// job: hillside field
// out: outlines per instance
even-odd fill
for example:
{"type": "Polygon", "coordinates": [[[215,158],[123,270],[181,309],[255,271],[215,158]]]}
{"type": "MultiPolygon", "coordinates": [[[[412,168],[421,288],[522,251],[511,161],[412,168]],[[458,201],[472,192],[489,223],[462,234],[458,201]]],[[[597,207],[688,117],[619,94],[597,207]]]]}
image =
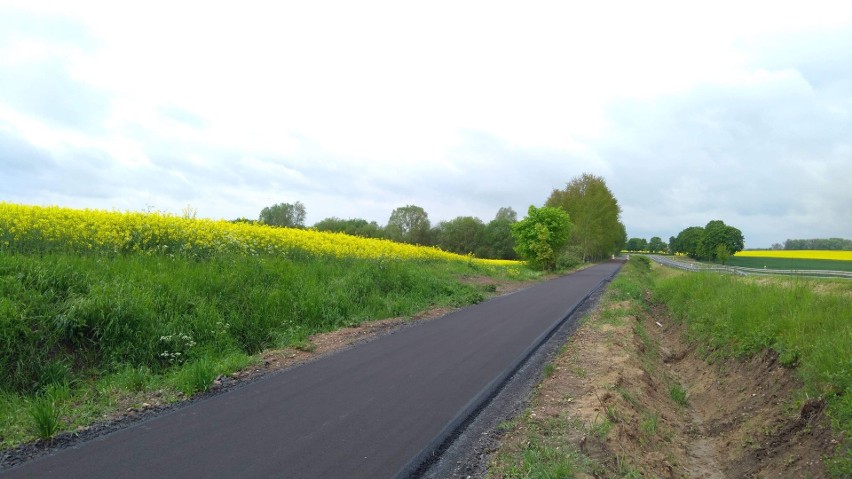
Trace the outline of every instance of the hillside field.
{"type": "Polygon", "coordinates": [[[10,446],[103,420],[128,398],[146,391],[160,391],[162,401],[174,401],[208,389],[215,378],[254,364],[263,350],[290,347],[311,349],[310,336],[379,319],[409,317],[431,307],[457,307],[481,301],[495,290],[494,282],[538,277],[521,262],[484,260],[445,252],[438,249],[332,233],[221,221],[189,219],[157,213],[128,213],[0,203],[0,446],[10,446]]]}

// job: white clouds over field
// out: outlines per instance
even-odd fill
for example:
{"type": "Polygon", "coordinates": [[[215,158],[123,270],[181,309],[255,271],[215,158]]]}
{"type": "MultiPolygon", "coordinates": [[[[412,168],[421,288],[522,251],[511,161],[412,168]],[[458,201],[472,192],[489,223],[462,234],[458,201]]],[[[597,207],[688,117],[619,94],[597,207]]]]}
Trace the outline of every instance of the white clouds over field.
{"type": "Polygon", "coordinates": [[[764,247],[791,237],[852,236],[852,8],[844,2],[715,2],[699,8],[683,2],[620,2],[597,6],[573,6],[568,2],[243,2],[217,6],[216,2],[145,2],[129,8],[120,2],[0,2],[0,201],[139,210],[149,206],[174,212],[191,203],[203,217],[254,217],[269,203],[301,201],[307,206],[309,224],[328,216],[361,217],[385,223],[393,208],[411,203],[424,206],[433,222],[467,214],[489,220],[502,205],[524,212],[529,204],[542,204],[551,190],[585,171],[604,176],[620,202],[629,236],[668,236],[716,218],[743,229],[748,247],[764,247]]]}

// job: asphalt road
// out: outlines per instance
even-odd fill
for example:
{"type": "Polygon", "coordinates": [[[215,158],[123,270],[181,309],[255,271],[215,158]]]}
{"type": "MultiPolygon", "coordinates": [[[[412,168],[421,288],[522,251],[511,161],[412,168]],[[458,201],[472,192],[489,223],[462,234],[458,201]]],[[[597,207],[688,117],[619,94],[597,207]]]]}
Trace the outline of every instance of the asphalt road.
{"type": "Polygon", "coordinates": [[[338,353],[161,416],[0,473],[2,479],[21,478],[249,478],[272,477],[301,478],[385,478],[409,472],[413,462],[458,420],[460,411],[465,410],[524,356],[546,331],[554,327],[603,280],[614,275],[621,263],[606,263],[481,303],[338,353]]]}

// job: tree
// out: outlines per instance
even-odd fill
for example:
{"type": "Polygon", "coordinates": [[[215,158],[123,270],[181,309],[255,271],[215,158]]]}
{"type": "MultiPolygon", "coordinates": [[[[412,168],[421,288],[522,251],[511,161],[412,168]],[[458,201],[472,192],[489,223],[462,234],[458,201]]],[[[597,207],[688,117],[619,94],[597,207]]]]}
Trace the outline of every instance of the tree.
{"type": "Polygon", "coordinates": [[[559,208],[566,212],[575,226],[572,231],[572,243],[580,246],[584,261],[604,258],[620,251],[626,244],[626,230],[620,220],[620,208],[616,199],[606,185],[604,179],[590,174],[584,174],[571,180],[563,190],[554,189],[545,205],[559,208]]]}
{"type": "Polygon", "coordinates": [[[645,250],[647,243],[644,239],[640,238],[634,238],[629,239],[626,243],[625,249],[632,252],[636,252],[645,250]]]}
{"type": "Polygon", "coordinates": [[[386,227],[386,234],[389,239],[400,242],[425,245],[430,244],[429,238],[430,228],[431,225],[427,214],[423,208],[415,205],[407,205],[393,210],[386,227]]]}
{"type": "Polygon", "coordinates": [[[537,208],[531,204],[527,217],[512,226],[513,236],[516,244],[515,248],[520,257],[524,259],[534,268],[550,270],[555,269],[557,256],[568,242],[573,226],[569,219],[569,215],[559,208],[547,207],[537,208]]]}
{"type": "Polygon", "coordinates": [[[725,260],[730,256],[743,249],[744,245],[744,238],[742,233],[739,229],[726,225],[722,220],[711,220],[704,228],[704,232],[698,246],[698,258],[708,260],[717,260],[720,251],[719,246],[723,246],[727,253],[725,260]]]}
{"type": "Polygon", "coordinates": [[[297,201],[293,204],[287,203],[281,203],[268,207],[263,208],[259,216],[259,222],[265,224],[276,226],[303,228],[306,215],[305,207],[301,202],[297,201]]]}
{"type": "Polygon", "coordinates": [[[374,221],[370,222],[364,219],[355,218],[346,220],[335,217],[330,217],[322,220],[313,226],[319,231],[323,231],[345,233],[350,235],[371,238],[381,238],[383,234],[382,228],[374,221]]]}
{"type": "Polygon", "coordinates": [[[744,238],[741,231],[734,227],[726,225],[720,220],[712,220],[704,227],[693,226],[682,230],[674,240],[675,252],[688,254],[692,258],[704,260],[712,260],[719,259],[722,251],[719,247],[721,245],[726,253],[721,255],[726,261],[729,256],[743,249],[744,245],[744,238]]]}
{"type": "Polygon", "coordinates": [[[683,253],[695,258],[699,258],[699,245],[704,234],[704,228],[697,226],[694,226],[683,229],[678,235],[675,241],[676,245],[675,253],[683,253]]]}
{"type": "Polygon", "coordinates": [[[648,243],[647,250],[652,253],[663,252],[667,251],[667,246],[660,237],[652,237],[648,243]]]}
{"type": "Polygon", "coordinates": [[[841,238],[833,238],[821,239],[817,238],[815,239],[786,239],[784,246],[784,250],[852,250],[852,240],[841,238]]]}
{"type": "Polygon", "coordinates": [[[443,250],[460,254],[467,254],[476,252],[480,248],[483,238],[485,230],[485,225],[480,219],[468,216],[462,216],[446,222],[440,222],[435,241],[443,250]]]}
{"type": "Polygon", "coordinates": [[[187,204],[181,211],[181,217],[187,219],[196,219],[197,215],[197,209],[189,204],[187,204]]]}
{"type": "Polygon", "coordinates": [[[727,248],[724,244],[717,244],[715,251],[715,256],[716,260],[722,264],[726,264],[730,254],[727,248]]]}
{"type": "Polygon", "coordinates": [[[515,243],[512,231],[512,225],[517,222],[517,214],[511,207],[499,208],[499,210],[494,219],[486,225],[483,235],[482,243],[476,255],[483,258],[506,259],[517,259],[517,254],[515,250],[515,243]]]}
{"type": "Polygon", "coordinates": [[[517,222],[517,214],[513,208],[509,207],[500,207],[493,221],[507,221],[511,223],[517,222]]]}

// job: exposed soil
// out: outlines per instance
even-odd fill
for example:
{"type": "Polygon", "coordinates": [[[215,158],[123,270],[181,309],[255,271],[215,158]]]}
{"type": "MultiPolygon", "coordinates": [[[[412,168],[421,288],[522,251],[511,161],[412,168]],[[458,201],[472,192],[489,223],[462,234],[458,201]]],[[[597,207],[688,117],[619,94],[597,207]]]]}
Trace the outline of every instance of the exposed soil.
{"type": "MultiPolygon", "coordinates": [[[[520,458],[537,441],[557,450],[576,452],[586,463],[578,477],[623,477],[706,478],[780,477],[789,478],[828,477],[821,458],[832,453],[838,439],[831,434],[821,398],[800,398],[802,386],[794,370],[782,367],[772,351],[745,361],[731,359],[710,361],[685,339],[685,331],[660,306],[644,307],[637,302],[627,301],[599,308],[568,342],[564,351],[553,363],[552,375],[540,384],[526,417],[519,419],[505,436],[500,451],[506,457],[520,458]],[[685,401],[677,402],[673,388],[687,391],[685,401]]],[[[497,477],[510,476],[497,460],[491,474],[497,477]]]]}

